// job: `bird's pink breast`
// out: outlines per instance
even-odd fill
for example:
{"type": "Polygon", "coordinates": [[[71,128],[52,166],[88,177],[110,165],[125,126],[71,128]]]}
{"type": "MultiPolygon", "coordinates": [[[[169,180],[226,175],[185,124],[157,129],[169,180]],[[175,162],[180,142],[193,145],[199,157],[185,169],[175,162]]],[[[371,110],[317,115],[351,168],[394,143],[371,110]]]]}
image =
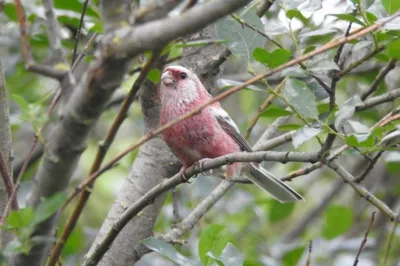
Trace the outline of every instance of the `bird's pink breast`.
{"type": "MultiPolygon", "coordinates": [[[[189,166],[201,159],[206,158],[213,158],[234,152],[240,151],[240,148],[236,142],[224,131],[210,111],[206,107],[200,113],[180,122],[164,131],[162,135],[164,139],[172,151],[185,166],[189,166]]],[[[161,124],[163,125],[188,112],[194,108],[199,104],[193,103],[193,104],[178,108],[175,106],[163,106],[161,113],[161,124]]]]}

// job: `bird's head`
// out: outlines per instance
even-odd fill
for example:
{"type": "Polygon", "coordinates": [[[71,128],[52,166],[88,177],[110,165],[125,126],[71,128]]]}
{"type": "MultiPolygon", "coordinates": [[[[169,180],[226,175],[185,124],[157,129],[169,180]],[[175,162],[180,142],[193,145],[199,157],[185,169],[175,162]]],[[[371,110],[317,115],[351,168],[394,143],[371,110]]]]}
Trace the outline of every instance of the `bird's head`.
{"type": "Polygon", "coordinates": [[[198,77],[194,73],[187,69],[181,66],[167,66],[163,71],[161,78],[161,83],[160,90],[163,103],[164,102],[173,100],[179,102],[186,103],[190,103],[199,97],[205,92],[207,93],[198,77]]]}

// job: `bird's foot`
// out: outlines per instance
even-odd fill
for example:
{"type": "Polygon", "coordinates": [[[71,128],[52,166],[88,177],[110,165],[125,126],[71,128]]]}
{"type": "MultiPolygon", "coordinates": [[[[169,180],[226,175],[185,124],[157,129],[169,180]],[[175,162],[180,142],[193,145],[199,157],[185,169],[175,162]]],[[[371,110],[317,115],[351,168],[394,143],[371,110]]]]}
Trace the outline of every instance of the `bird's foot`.
{"type": "MultiPolygon", "coordinates": [[[[195,163],[194,162],[194,166],[199,167],[201,171],[203,168],[204,170],[204,163],[210,160],[209,158],[205,158],[201,159],[195,163]]],[[[208,169],[210,170],[205,170],[201,172],[202,174],[207,175],[211,175],[212,173],[212,169],[208,169]]]]}
{"type": "Polygon", "coordinates": [[[190,179],[186,176],[185,172],[188,167],[186,166],[182,166],[178,174],[179,174],[181,179],[183,183],[190,183],[189,180],[190,179]]]}

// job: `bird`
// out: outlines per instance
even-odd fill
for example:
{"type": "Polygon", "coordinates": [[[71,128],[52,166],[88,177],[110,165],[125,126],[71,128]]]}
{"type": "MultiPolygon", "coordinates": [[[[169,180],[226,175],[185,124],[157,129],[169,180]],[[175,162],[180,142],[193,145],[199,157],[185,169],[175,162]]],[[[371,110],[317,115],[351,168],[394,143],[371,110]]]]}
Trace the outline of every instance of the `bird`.
{"type": "MultiPolygon", "coordinates": [[[[252,148],[240,132],[237,126],[228,113],[224,110],[219,102],[214,102],[196,114],[171,126],[163,131],[161,136],[172,152],[182,164],[180,172],[183,176],[187,168],[200,161],[210,159],[240,151],[251,152],[252,148]]],[[[160,115],[160,124],[163,125],[195,109],[212,98],[196,74],[182,66],[166,66],[162,72],[159,92],[161,104],[160,115]]],[[[236,162],[226,167],[225,179],[231,180],[243,174],[250,180],[277,200],[281,202],[290,202],[303,200],[302,196],[289,186],[262,167],[257,163],[246,163],[236,162]]]]}

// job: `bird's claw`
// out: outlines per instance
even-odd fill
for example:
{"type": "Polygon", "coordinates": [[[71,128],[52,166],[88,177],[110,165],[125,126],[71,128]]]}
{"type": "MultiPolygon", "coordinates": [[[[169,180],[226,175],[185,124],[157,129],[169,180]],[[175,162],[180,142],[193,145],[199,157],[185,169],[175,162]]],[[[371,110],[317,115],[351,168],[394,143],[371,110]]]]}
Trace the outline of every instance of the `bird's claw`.
{"type": "Polygon", "coordinates": [[[185,174],[185,172],[188,167],[182,166],[182,167],[179,172],[180,177],[182,182],[185,183],[192,183],[188,181],[190,180],[189,179],[185,174]]]}
{"type": "MultiPolygon", "coordinates": [[[[209,160],[211,159],[205,158],[203,159],[202,159],[196,162],[194,165],[198,167],[202,170],[204,167],[204,163],[209,160]]],[[[212,169],[208,170],[206,170],[201,172],[202,174],[207,175],[211,175],[212,173],[212,169]]]]}

